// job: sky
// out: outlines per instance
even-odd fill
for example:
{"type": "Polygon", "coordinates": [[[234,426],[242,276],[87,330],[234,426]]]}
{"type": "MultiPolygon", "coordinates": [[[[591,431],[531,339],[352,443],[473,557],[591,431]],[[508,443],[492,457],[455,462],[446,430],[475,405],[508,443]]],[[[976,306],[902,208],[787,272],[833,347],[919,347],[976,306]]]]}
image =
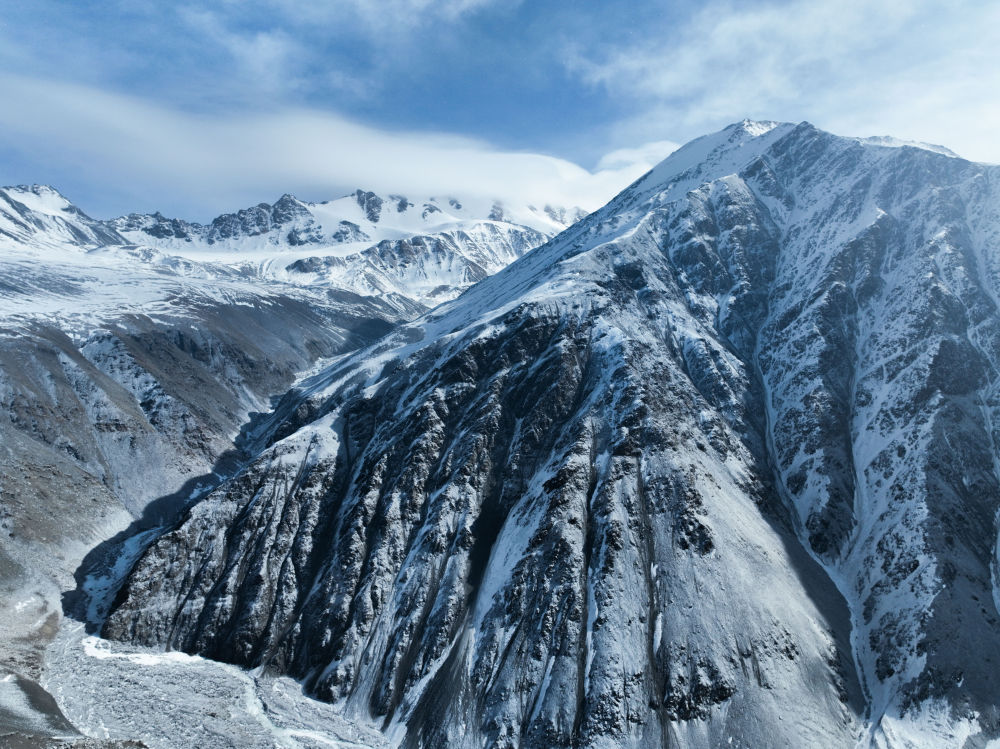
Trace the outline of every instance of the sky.
{"type": "Polygon", "coordinates": [[[803,0],[720,2],[517,0],[225,0],[210,3],[130,0],[0,0],[0,184],[50,183],[96,218],[151,210],[199,221],[289,192],[308,200],[328,200],[359,188],[395,193],[476,195],[596,208],[684,142],[745,118],[803,122],[846,136],[887,135],[945,145],[965,158],[1000,164],[1000,3],[979,1],[803,0]]]}

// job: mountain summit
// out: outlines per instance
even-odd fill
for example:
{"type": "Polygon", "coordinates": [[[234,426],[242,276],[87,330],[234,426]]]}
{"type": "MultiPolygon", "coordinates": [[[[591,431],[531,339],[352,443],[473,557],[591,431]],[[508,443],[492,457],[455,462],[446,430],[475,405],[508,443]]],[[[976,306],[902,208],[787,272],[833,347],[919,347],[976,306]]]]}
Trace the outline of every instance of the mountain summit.
{"type": "Polygon", "coordinates": [[[172,648],[295,676],[348,715],[375,720],[402,745],[537,746],[938,746],[1000,738],[996,556],[998,377],[1000,370],[1000,170],[922,148],[836,137],[810,125],[744,122],[686,145],[595,213],[459,297],[319,373],[285,396],[260,432],[256,458],[148,547],[132,570],[104,627],[104,636],[172,648]]]}

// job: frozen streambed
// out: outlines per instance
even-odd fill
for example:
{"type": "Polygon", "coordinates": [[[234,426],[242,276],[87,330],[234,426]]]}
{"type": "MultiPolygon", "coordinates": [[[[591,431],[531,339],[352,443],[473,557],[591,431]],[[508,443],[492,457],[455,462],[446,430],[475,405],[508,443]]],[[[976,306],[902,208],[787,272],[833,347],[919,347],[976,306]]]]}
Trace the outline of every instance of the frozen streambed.
{"type": "Polygon", "coordinates": [[[103,640],[86,634],[82,624],[67,620],[49,651],[42,685],[53,695],[67,718],[81,731],[95,738],[140,739],[152,748],[199,747],[203,749],[275,747],[306,749],[389,747],[389,743],[376,728],[352,723],[338,714],[333,706],[304,697],[298,682],[285,678],[260,677],[239,668],[177,652],[160,652],[103,640]]]}

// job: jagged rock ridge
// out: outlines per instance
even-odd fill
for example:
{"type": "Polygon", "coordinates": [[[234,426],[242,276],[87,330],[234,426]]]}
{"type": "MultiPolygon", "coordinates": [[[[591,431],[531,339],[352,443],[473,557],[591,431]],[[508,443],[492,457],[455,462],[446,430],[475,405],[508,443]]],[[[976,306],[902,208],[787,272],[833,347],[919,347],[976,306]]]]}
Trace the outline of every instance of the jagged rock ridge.
{"type": "Polygon", "coordinates": [[[360,189],[341,199],[319,203],[306,202],[286,194],[272,205],[266,203],[218,217],[206,226],[161,216],[133,214],[108,223],[130,242],[154,245],[162,251],[179,254],[190,260],[235,263],[243,270],[297,285],[345,289],[356,293],[391,299],[404,299],[425,309],[450,299],[583,217],[583,211],[564,207],[519,205],[505,206],[497,201],[431,197],[410,199],[400,195],[381,196],[360,189]]]}

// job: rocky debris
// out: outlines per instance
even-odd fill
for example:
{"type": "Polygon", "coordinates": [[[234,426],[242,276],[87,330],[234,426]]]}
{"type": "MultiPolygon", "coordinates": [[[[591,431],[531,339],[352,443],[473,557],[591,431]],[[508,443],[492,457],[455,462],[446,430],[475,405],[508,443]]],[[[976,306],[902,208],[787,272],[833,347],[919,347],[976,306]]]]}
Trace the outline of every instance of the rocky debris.
{"type": "Polygon", "coordinates": [[[69,738],[43,736],[21,733],[6,733],[0,732],[0,741],[5,749],[148,749],[148,745],[140,741],[130,740],[95,739],[87,737],[69,738]]]}

